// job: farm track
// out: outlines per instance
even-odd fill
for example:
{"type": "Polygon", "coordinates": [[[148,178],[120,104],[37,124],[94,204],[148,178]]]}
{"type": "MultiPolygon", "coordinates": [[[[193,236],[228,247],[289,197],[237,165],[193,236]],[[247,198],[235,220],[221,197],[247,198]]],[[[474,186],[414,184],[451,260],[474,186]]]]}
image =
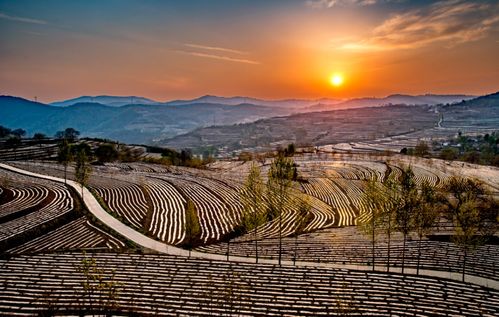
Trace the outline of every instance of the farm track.
{"type": "Polygon", "coordinates": [[[83,217],[78,216],[71,191],[64,184],[20,174],[13,173],[5,169],[0,169],[0,175],[8,180],[5,185],[10,187],[2,189],[2,195],[10,193],[9,199],[3,199],[0,204],[0,246],[5,254],[30,253],[45,251],[78,250],[85,249],[111,249],[118,250],[125,247],[124,243],[95,227],[83,217]]]}

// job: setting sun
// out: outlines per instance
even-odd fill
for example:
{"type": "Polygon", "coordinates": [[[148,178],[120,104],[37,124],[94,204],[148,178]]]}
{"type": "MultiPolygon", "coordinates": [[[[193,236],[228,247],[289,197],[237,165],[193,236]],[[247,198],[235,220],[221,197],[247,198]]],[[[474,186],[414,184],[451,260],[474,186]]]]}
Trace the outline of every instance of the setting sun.
{"type": "Polygon", "coordinates": [[[342,74],[333,74],[330,78],[330,84],[336,87],[338,87],[342,85],[344,81],[342,74]]]}

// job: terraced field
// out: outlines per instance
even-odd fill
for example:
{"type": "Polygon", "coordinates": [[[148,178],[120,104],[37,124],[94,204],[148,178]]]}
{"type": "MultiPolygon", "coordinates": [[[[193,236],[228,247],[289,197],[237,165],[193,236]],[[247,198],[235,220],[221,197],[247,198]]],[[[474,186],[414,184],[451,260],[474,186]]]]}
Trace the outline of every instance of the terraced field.
{"type": "MultiPolygon", "coordinates": [[[[108,276],[114,270],[115,281],[119,282],[119,296],[115,301],[115,310],[125,314],[176,316],[212,316],[217,315],[240,316],[342,316],[497,316],[499,312],[499,292],[471,284],[420,276],[310,267],[279,266],[264,264],[245,264],[156,255],[110,254],[92,254],[92,256],[108,276]]],[[[82,287],[83,275],[75,270],[85,257],[79,253],[43,254],[32,256],[19,256],[0,261],[3,286],[0,290],[0,312],[25,316],[47,312],[64,315],[80,312],[82,307],[90,307],[82,287]]],[[[95,292],[93,301],[99,301],[100,293],[95,292]]]]}
{"type": "Polygon", "coordinates": [[[75,194],[62,184],[26,176],[0,169],[0,178],[2,182],[0,186],[0,252],[7,254],[32,253],[67,250],[97,249],[118,250],[126,247],[123,242],[100,229],[87,220],[76,208],[75,194]]]}
{"type": "MultiPolygon", "coordinates": [[[[372,266],[372,244],[368,237],[363,234],[355,227],[345,227],[343,228],[332,228],[299,235],[297,239],[290,237],[284,238],[282,242],[282,259],[289,261],[297,261],[339,264],[363,265],[372,266]]],[[[447,241],[432,240],[425,238],[422,242],[420,264],[420,269],[424,269],[451,272],[462,272],[463,252],[454,243],[447,241]]],[[[467,258],[467,274],[498,280],[499,282],[499,244],[488,244],[480,247],[467,258]]],[[[378,235],[375,250],[375,264],[378,268],[386,271],[388,266],[393,270],[401,270],[403,239],[401,234],[395,233],[391,239],[390,256],[388,256],[388,247],[386,238],[378,235]]],[[[230,243],[229,256],[255,257],[255,246],[253,242],[240,239],[230,243]]],[[[278,259],[279,249],[279,239],[272,239],[263,239],[258,241],[259,257],[265,259],[278,259]]],[[[417,269],[418,261],[418,242],[417,237],[411,237],[406,246],[405,255],[405,268],[417,269]]],[[[227,246],[224,242],[196,248],[196,251],[227,255],[227,246]]]]}
{"type": "MultiPolygon", "coordinates": [[[[418,183],[428,182],[440,187],[458,168],[378,157],[334,155],[325,153],[295,156],[302,181],[294,183],[283,214],[283,265],[246,263],[162,255],[142,255],[135,252],[147,251],[129,243],[86,213],[76,193],[61,183],[24,176],[0,169],[0,242],[2,255],[0,276],[0,314],[32,315],[41,313],[76,314],[87,304],[82,296],[84,276],[76,271],[85,256],[82,249],[110,276],[114,270],[119,287],[116,313],[183,316],[220,315],[274,315],[327,316],[331,315],[372,316],[450,316],[499,315],[499,292],[490,288],[434,277],[394,273],[401,268],[402,238],[397,233],[391,242],[389,261],[387,241],[380,237],[376,249],[375,262],[378,269],[384,271],[390,266],[391,272],[369,272],[372,259],[370,241],[354,227],[359,218],[370,215],[362,200],[366,181],[374,178],[380,181],[411,164],[418,183]],[[295,240],[297,206],[294,199],[299,195],[306,195],[310,201],[312,218],[302,234],[295,240]],[[330,266],[358,265],[359,269],[338,269],[330,266]]],[[[240,222],[243,208],[239,194],[251,164],[234,161],[218,161],[205,170],[135,163],[95,166],[88,186],[109,213],[131,228],[165,244],[182,245],[185,239],[186,206],[188,199],[195,204],[201,230],[196,251],[201,251],[207,259],[213,254],[227,255],[226,239],[240,222]]],[[[453,243],[424,238],[420,263],[421,269],[448,272],[461,272],[462,252],[453,243]]],[[[479,248],[468,260],[468,274],[495,281],[499,275],[499,246],[491,244],[479,248]]],[[[259,258],[274,262],[278,255],[278,222],[267,221],[258,229],[259,258]]],[[[229,256],[254,257],[254,234],[231,238],[229,256]]],[[[43,174],[63,177],[64,171],[58,164],[47,162],[11,164],[43,174]]],[[[416,268],[418,255],[416,240],[412,237],[405,250],[405,267],[416,268]]],[[[491,170],[482,178],[492,191],[497,184],[492,183],[499,172],[491,170]]],[[[265,182],[270,163],[268,159],[261,167],[265,182]]],[[[68,178],[73,179],[73,168],[69,167],[68,178]]],[[[264,205],[273,203],[267,196],[264,205]]],[[[448,228],[443,228],[442,234],[448,234],[448,228]]]]}
{"type": "MultiPolygon", "coordinates": [[[[205,170],[179,167],[166,167],[141,163],[115,164],[97,167],[90,181],[90,186],[110,211],[126,224],[164,243],[181,246],[185,238],[185,209],[188,199],[194,203],[200,223],[201,230],[199,244],[208,244],[224,240],[239,225],[243,209],[240,199],[243,181],[249,171],[249,164],[235,161],[218,161],[205,170]]],[[[367,181],[374,178],[380,181],[391,175],[400,176],[401,169],[410,165],[415,173],[417,183],[427,182],[438,187],[443,184],[453,172],[445,172],[431,165],[391,158],[381,157],[334,155],[326,154],[307,154],[295,157],[299,173],[305,181],[294,183],[290,198],[306,195],[312,206],[310,223],[306,227],[307,232],[329,228],[356,225],[359,217],[369,217],[369,212],[363,202],[363,193],[367,181]]],[[[282,232],[283,236],[291,236],[296,232],[297,205],[292,199],[287,202],[283,217],[282,232]]],[[[32,165],[17,163],[24,168],[39,172],[62,177],[62,169],[55,164],[32,165]]],[[[264,223],[258,230],[258,239],[273,238],[278,235],[278,220],[264,223]]],[[[270,160],[261,165],[262,174],[265,182],[270,160]]],[[[237,237],[234,241],[246,241],[252,237],[237,237]]],[[[267,199],[265,205],[273,203],[267,199]]],[[[488,183],[491,189],[495,185],[488,183]]],[[[72,168],[69,173],[71,178],[72,168]]]]}

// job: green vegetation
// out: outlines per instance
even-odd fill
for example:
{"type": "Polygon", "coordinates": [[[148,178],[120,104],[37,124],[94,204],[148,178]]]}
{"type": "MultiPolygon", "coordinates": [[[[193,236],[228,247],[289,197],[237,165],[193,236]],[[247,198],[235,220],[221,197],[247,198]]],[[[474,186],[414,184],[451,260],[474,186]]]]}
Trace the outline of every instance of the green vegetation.
{"type": "Polygon", "coordinates": [[[119,157],[119,153],[117,149],[115,144],[109,143],[104,143],[100,145],[95,149],[94,153],[98,161],[102,163],[108,162],[112,162],[116,161],[119,157]]]}
{"type": "Polygon", "coordinates": [[[395,229],[403,234],[402,264],[402,273],[404,272],[405,258],[405,251],[408,234],[412,231],[413,227],[412,219],[415,213],[415,210],[419,203],[418,188],[415,181],[413,170],[409,167],[402,171],[402,174],[396,183],[397,194],[393,198],[393,202],[396,206],[394,214],[395,218],[395,229]]]}
{"type": "Polygon", "coordinates": [[[76,141],[78,138],[80,134],[80,132],[74,129],[75,128],[67,128],[65,130],[56,132],[55,137],[57,139],[63,139],[67,140],[71,143],[76,141]]]}
{"type": "Polygon", "coordinates": [[[443,196],[437,192],[435,188],[430,185],[427,181],[424,181],[418,191],[418,204],[413,215],[413,227],[418,236],[418,251],[417,274],[419,274],[421,254],[421,244],[423,236],[431,232],[438,219],[438,211],[443,203],[443,196]]]}
{"type": "Polygon", "coordinates": [[[365,209],[370,211],[369,217],[362,217],[358,224],[362,232],[366,234],[371,239],[372,245],[372,267],[375,271],[375,258],[376,238],[379,233],[386,233],[388,244],[388,271],[390,268],[390,250],[391,234],[393,230],[394,213],[396,204],[391,200],[397,196],[395,179],[391,178],[386,179],[381,185],[375,177],[367,182],[366,189],[363,198],[363,202],[366,208],[365,209]]]}
{"type": "Polygon", "coordinates": [[[146,152],[149,153],[161,154],[160,158],[147,157],[142,159],[144,161],[149,163],[153,163],[160,164],[168,166],[172,165],[177,166],[183,166],[195,168],[201,168],[207,164],[213,162],[213,157],[209,155],[201,157],[197,157],[193,155],[191,149],[184,149],[179,152],[171,149],[151,146],[146,146],[146,152]]]}
{"type": "Polygon", "coordinates": [[[295,218],[295,230],[294,234],[295,238],[295,246],[294,251],[293,262],[296,263],[297,257],[298,235],[304,232],[306,227],[310,222],[313,218],[313,216],[310,212],[312,207],[309,200],[308,196],[304,195],[300,195],[298,199],[297,206],[298,204],[298,210],[297,214],[295,218]]]}
{"type": "Polygon", "coordinates": [[[459,132],[457,137],[445,140],[432,142],[432,148],[424,141],[419,141],[415,148],[405,148],[401,150],[401,154],[414,155],[424,157],[433,157],[448,160],[456,160],[476,164],[499,166],[499,132],[496,131],[490,134],[471,136],[467,136],[459,132]]]}
{"type": "Polygon", "coordinates": [[[292,144],[287,144],[289,145],[285,148],[279,148],[278,151],[278,155],[281,155],[287,157],[293,157],[296,152],[296,147],[294,143],[290,143],[292,144]]]}
{"type": "Polygon", "coordinates": [[[80,149],[77,153],[76,155],[75,178],[77,182],[81,185],[81,192],[82,200],[84,196],[83,191],[84,186],[86,186],[92,170],[90,165],[86,151],[82,149],[80,149]]]}
{"type": "Polygon", "coordinates": [[[420,139],[414,149],[414,155],[422,157],[426,157],[430,156],[430,148],[428,144],[425,141],[421,140],[420,139]]]}
{"type": "Polygon", "coordinates": [[[498,230],[499,226],[498,218],[499,216],[499,202],[488,195],[481,181],[456,177],[452,177],[445,185],[445,191],[447,192],[446,211],[446,216],[453,221],[455,228],[454,241],[464,252],[462,276],[463,282],[465,277],[467,256],[475,251],[477,247],[483,244],[498,230]]]}
{"type": "Polygon", "coordinates": [[[443,194],[438,193],[435,188],[423,181],[419,186],[415,180],[414,174],[411,167],[404,169],[399,177],[388,177],[381,184],[375,179],[368,181],[364,195],[364,203],[366,210],[370,211],[369,217],[362,217],[359,226],[363,232],[370,236],[372,243],[372,265],[374,271],[375,265],[375,252],[376,234],[383,233],[387,236],[388,246],[388,270],[390,270],[390,249],[391,235],[393,231],[397,231],[403,234],[402,263],[402,272],[404,272],[406,243],[410,232],[416,232],[419,238],[418,245],[418,258],[417,271],[419,274],[419,267],[421,252],[421,243],[423,236],[430,233],[437,221],[442,204],[444,203],[443,194]]]}
{"type": "Polygon", "coordinates": [[[58,148],[57,161],[64,166],[64,175],[65,183],[67,180],[67,168],[70,163],[73,159],[73,157],[70,146],[69,142],[65,139],[63,139],[58,148]]]}
{"type": "Polygon", "coordinates": [[[21,139],[19,136],[11,135],[5,142],[5,144],[7,148],[12,148],[15,154],[16,149],[21,145],[21,139]]]}
{"type": "Polygon", "coordinates": [[[188,200],[185,213],[186,213],[185,227],[186,237],[185,236],[184,246],[190,250],[194,247],[199,238],[200,232],[201,234],[201,229],[198,215],[197,214],[196,208],[192,200],[188,200]]]}
{"type": "Polygon", "coordinates": [[[269,195],[270,203],[268,215],[269,215],[271,220],[278,218],[279,236],[279,251],[278,262],[281,266],[282,246],[282,215],[287,203],[289,203],[290,197],[290,192],[292,185],[292,181],[297,178],[297,170],[293,160],[282,155],[278,155],[273,161],[270,167],[268,174],[267,190],[269,195]]]}
{"type": "Polygon", "coordinates": [[[81,262],[81,265],[77,267],[77,271],[83,275],[84,279],[81,283],[83,290],[82,298],[86,300],[82,304],[86,313],[102,312],[106,313],[118,310],[118,301],[120,290],[122,283],[115,281],[115,271],[113,270],[110,275],[106,275],[105,270],[99,267],[95,258],[91,257],[89,259],[84,252],[84,257],[81,262]]]}
{"type": "Polygon", "coordinates": [[[241,231],[245,233],[248,232],[253,231],[253,236],[255,244],[255,249],[256,261],[258,264],[258,227],[264,223],[265,223],[265,211],[264,190],[265,190],[262,178],[261,179],[260,168],[254,163],[253,163],[244,185],[240,193],[244,208],[241,226],[241,231]]]}

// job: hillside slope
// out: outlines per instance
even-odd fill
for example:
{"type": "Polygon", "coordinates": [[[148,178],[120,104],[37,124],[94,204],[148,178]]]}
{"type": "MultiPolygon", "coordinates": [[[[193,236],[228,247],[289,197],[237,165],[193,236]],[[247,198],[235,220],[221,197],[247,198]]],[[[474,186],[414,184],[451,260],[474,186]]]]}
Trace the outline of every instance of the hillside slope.
{"type": "Polygon", "coordinates": [[[196,148],[203,146],[212,146],[216,148],[224,147],[228,150],[259,147],[271,147],[279,143],[285,144],[293,142],[302,145],[316,145],[343,142],[357,141],[410,132],[420,129],[433,127],[437,123],[438,115],[433,112],[426,106],[407,106],[399,105],[373,108],[363,108],[299,114],[289,116],[264,119],[251,123],[210,127],[197,129],[191,132],[160,142],[160,144],[168,147],[179,148],[183,147],[196,148]]]}
{"type": "Polygon", "coordinates": [[[79,103],[66,107],[59,107],[42,104],[15,97],[0,96],[0,125],[15,128],[21,127],[30,134],[41,132],[50,135],[67,127],[73,127],[81,132],[82,136],[108,138],[130,143],[151,143],[155,140],[170,137],[202,127],[218,124],[229,124],[254,121],[262,118],[285,114],[287,110],[277,109],[247,104],[232,106],[216,104],[194,104],[179,106],[149,105],[130,105],[119,107],[111,107],[96,103],[79,103]]]}
{"type": "Polygon", "coordinates": [[[453,132],[461,128],[468,132],[467,127],[478,127],[492,129],[499,128],[499,92],[453,104],[434,106],[428,106],[418,105],[414,106],[394,105],[367,108],[363,107],[292,115],[284,117],[264,119],[253,123],[203,128],[159,142],[163,145],[175,148],[187,147],[196,148],[204,146],[211,146],[226,151],[236,150],[246,148],[258,148],[271,149],[279,144],[296,143],[300,145],[320,145],[347,142],[356,142],[409,133],[434,128],[441,116],[444,120],[441,124],[442,129],[451,128],[453,132]]]}

